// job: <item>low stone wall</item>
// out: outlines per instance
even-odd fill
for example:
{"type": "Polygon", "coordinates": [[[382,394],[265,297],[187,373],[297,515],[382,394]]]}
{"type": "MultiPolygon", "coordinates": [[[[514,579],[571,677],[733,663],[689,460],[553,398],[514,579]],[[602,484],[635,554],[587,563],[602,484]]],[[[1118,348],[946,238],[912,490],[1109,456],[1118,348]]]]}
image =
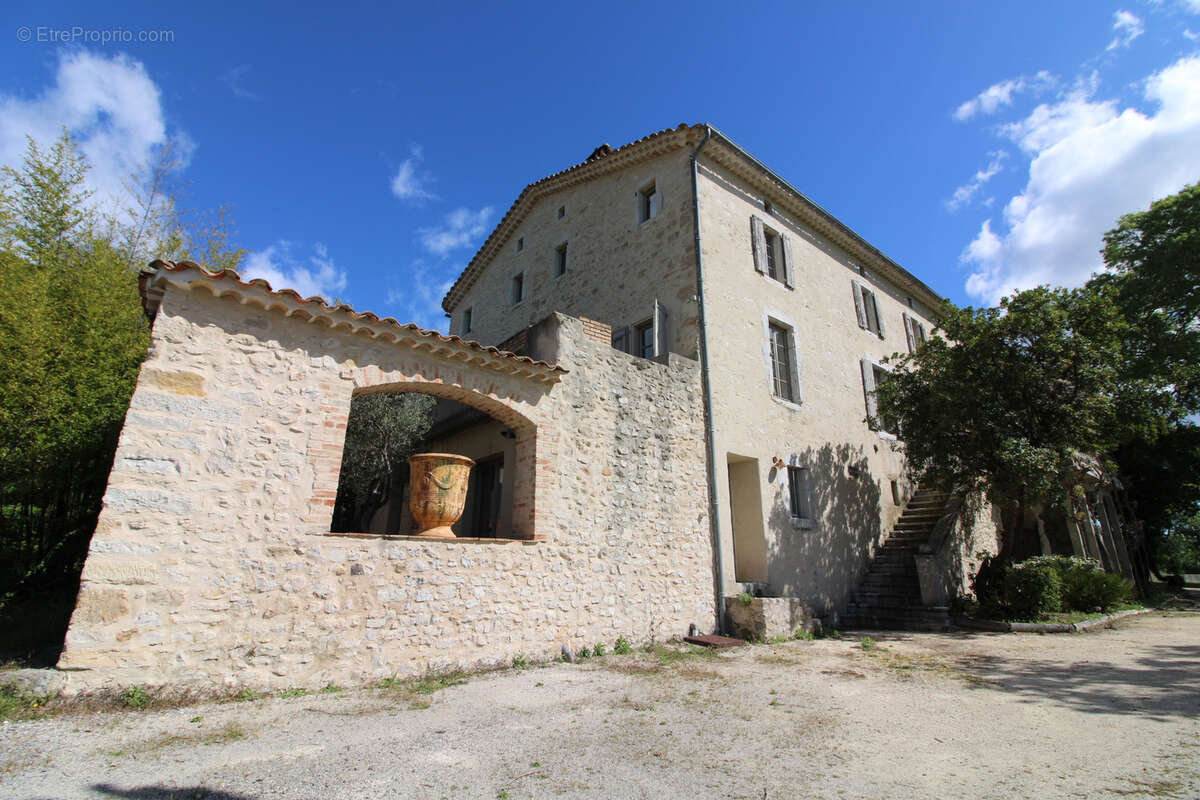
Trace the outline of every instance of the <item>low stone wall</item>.
{"type": "Polygon", "coordinates": [[[815,629],[815,621],[810,607],[800,599],[784,597],[758,597],[732,596],[726,598],[726,612],[728,628],[732,635],[752,641],[761,641],[778,637],[791,637],[798,631],[812,633],[815,629]]]}
{"type": "Polygon", "coordinates": [[[209,277],[163,286],[151,347],[132,400],[61,660],[74,689],[179,683],[272,688],[354,683],[436,669],[507,663],[518,652],[531,659],[554,657],[562,644],[664,638],[715,623],[698,366],[684,358],[661,364],[633,358],[587,336],[581,321],[556,315],[539,335],[552,338],[557,360],[568,372],[551,385],[466,362],[466,346],[443,343],[425,351],[363,335],[336,309],[292,317],[277,292],[209,277]],[[446,396],[478,406],[517,429],[518,515],[525,541],[438,541],[327,533],[352,392],[391,386],[446,396]]]}

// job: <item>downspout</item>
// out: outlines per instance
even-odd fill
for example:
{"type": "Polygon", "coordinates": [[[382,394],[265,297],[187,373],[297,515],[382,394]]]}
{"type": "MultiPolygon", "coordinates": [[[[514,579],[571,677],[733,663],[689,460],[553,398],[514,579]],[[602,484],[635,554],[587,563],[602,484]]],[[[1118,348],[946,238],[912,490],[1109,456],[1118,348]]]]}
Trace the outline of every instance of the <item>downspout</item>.
{"type": "Polygon", "coordinates": [[[706,450],[708,465],[709,517],[714,550],[715,590],[718,614],[718,632],[725,634],[725,603],[723,561],[719,519],[719,508],[717,486],[718,476],[710,365],[705,308],[698,188],[698,156],[712,135],[712,128],[706,124],[704,137],[691,156],[691,176],[693,199],[694,242],[696,265],[696,279],[700,344],[700,357],[706,428],[706,450]]]}

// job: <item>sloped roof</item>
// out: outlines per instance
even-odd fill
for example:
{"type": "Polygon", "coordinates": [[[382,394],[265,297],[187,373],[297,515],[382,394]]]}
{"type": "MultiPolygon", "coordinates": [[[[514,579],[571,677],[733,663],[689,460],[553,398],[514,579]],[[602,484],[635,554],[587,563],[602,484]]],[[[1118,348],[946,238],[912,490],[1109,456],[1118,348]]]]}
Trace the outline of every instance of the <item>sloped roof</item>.
{"type": "Polygon", "coordinates": [[[348,304],[331,305],[319,296],[305,298],[292,289],[275,290],[263,279],[242,280],[236,271],[225,269],[212,273],[195,262],[155,260],[139,274],[139,288],[144,309],[151,317],[157,313],[167,286],[172,284],[186,289],[201,288],[218,297],[232,296],[242,303],[311,322],[325,324],[334,329],[342,328],[426,350],[446,358],[528,376],[547,382],[555,382],[568,371],[559,366],[459,337],[421,328],[413,323],[401,323],[392,317],[382,318],[369,311],[357,311],[348,304]]]}
{"type": "Polygon", "coordinates": [[[586,160],[527,185],[521,192],[443,298],[442,307],[449,312],[453,309],[541,197],[684,147],[696,148],[706,136],[710,138],[701,158],[709,158],[765,192],[781,207],[812,227],[866,266],[871,267],[930,306],[937,306],[943,299],[939,294],[759,161],[717,129],[705,123],[690,125],[682,123],[675,128],[662,130],[615,149],[606,144],[596,148],[586,160]]]}

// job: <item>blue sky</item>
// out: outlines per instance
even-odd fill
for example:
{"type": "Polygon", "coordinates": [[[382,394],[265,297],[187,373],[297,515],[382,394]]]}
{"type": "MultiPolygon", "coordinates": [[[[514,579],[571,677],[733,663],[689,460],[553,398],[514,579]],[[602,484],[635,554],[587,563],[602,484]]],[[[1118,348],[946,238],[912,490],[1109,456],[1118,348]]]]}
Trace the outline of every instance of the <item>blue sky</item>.
{"type": "Polygon", "coordinates": [[[681,122],[710,122],[939,292],[961,304],[993,303],[1007,290],[1044,282],[1078,284],[1099,266],[1100,235],[1120,216],[1200,179],[1200,0],[1097,2],[670,4],[584,6],[564,3],[461,6],[425,3],[385,10],[373,4],[259,4],[232,13],[209,5],[10,3],[0,38],[0,161],[19,159],[26,133],[45,140],[67,125],[94,161],[93,184],[101,195],[120,195],[121,176],[172,136],[185,147],[191,206],[231,205],[240,244],[253,252],[243,272],[444,330],[439,298],[525,184],[583,160],[602,141],[616,146],[681,122]]]}

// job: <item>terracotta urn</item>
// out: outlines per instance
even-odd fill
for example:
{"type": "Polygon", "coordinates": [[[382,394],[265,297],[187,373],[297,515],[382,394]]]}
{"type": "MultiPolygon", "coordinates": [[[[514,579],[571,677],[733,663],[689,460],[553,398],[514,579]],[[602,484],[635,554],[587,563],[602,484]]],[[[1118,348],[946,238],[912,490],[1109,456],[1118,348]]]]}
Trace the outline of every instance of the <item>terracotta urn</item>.
{"type": "Polygon", "coordinates": [[[475,463],[472,459],[460,455],[441,453],[419,453],[409,457],[410,473],[410,510],[420,529],[418,536],[434,538],[456,538],[451,526],[463,515],[470,471],[475,463]]]}

